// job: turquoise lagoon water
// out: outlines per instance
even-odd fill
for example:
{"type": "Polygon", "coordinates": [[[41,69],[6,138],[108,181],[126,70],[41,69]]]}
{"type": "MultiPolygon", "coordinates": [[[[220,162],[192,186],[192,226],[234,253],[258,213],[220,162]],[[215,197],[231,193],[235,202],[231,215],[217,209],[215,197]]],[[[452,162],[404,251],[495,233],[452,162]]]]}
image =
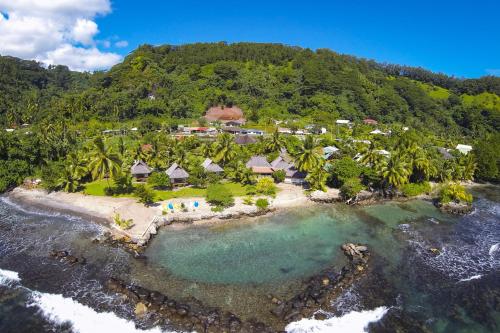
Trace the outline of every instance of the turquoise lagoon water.
{"type": "Polygon", "coordinates": [[[227,284],[241,284],[282,283],[291,279],[308,277],[328,266],[335,265],[339,267],[346,261],[339,247],[346,242],[358,242],[370,244],[374,250],[395,251],[399,246],[392,236],[392,232],[401,224],[408,223],[425,217],[446,220],[445,216],[439,213],[431,203],[420,201],[412,201],[407,203],[391,203],[368,207],[350,207],[342,205],[325,206],[320,205],[309,208],[295,209],[253,221],[236,221],[222,226],[189,228],[182,230],[163,230],[152,242],[147,253],[151,261],[166,268],[170,273],[182,278],[200,282],[227,284]]]}

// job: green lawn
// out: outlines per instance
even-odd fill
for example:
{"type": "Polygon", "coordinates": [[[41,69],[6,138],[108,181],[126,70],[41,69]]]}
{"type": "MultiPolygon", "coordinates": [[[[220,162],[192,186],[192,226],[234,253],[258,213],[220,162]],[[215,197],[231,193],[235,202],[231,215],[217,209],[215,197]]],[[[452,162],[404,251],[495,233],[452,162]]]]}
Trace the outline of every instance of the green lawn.
{"type": "MultiPolygon", "coordinates": [[[[154,190],[156,196],[156,200],[166,200],[174,198],[203,197],[204,197],[206,193],[206,189],[195,188],[191,187],[184,187],[178,189],[174,191],[166,191],[154,190]]],[[[98,180],[85,184],[83,192],[88,195],[101,196],[105,196],[104,188],[108,186],[108,182],[105,180],[98,180]]],[[[246,186],[236,183],[229,182],[222,184],[235,196],[242,196],[246,195],[246,186]]],[[[134,197],[134,194],[125,194],[123,195],[119,195],[116,197],[134,197]]]]}

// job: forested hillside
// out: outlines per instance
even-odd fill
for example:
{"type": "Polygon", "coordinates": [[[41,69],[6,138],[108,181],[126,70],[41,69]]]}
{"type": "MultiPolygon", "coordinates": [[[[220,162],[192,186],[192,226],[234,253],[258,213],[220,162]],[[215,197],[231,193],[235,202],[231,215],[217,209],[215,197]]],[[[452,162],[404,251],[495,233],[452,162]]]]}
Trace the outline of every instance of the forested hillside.
{"type": "Polygon", "coordinates": [[[272,44],[239,43],[235,44],[214,43],[177,46],[141,46],[126,57],[124,61],[108,71],[91,74],[71,72],[66,67],[57,66],[46,69],[31,61],[24,61],[9,57],[0,57],[0,121],[7,127],[19,125],[24,122],[38,122],[44,119],[52,120],[64,118],[76,123],[94,119],[106,121],[121,121],[154,116],[166,123],[182,118],[198,119],[209,106],[219,104],[236,104],[244,110],[248,119],[256,123],[267,122],[271,119],[298,119],[310,123],[332,122],[339,118],[358,120],[369,117],[385,123],[397,122],[416,128],[423,128],[451,136],[467,135],[476,138],[498,130],[500,122],[500,77],[462,80],[416,68],[381,64],[335,53],[325,49],[314,52],[308,49],[272,44]]]}

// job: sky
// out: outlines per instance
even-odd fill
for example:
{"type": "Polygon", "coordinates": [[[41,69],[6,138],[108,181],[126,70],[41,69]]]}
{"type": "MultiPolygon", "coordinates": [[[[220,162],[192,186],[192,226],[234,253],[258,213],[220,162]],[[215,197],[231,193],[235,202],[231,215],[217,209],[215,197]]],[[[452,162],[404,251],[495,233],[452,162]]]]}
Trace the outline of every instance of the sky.
{"type": "Polygon", "coordinates": [[[472,78],[487,75],[500,75],[500,0],[452,1],[442,0],[400,1],[334,1],[260,1],[191,1],[75,0],[0,0],[0,54],[36,60],[46,64],[64,64],[75,70],[89,71],[106,69],[119,62],[139,45],[181,44],[197,42],[272,42],[314,49],[328,48],[337,52],[389,63],[416,66],[458,77],[472,78]]]}

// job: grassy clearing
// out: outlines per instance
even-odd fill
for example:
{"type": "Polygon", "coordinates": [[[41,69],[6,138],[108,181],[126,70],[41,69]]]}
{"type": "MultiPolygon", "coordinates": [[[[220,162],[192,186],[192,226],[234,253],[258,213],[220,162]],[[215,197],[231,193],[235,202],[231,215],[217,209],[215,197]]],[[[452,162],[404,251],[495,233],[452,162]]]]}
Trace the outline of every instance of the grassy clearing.
{"type": "MultiPolygon", "coordinates": [[[[176,198],[203,197],[206,195],[206,189],[189,187],[184,187],[176,190],[154,190],[156,200],[161,201],[176,198]]],[[[85,183],[83,192],[84,194],[98,196],[105,196],[105,192],[104,189],[112,183],[109,183],[105,180],[97,180],[86,184],[85,183]]],[[[246,195],[246,186],[240,184],[238,183],[228,182],[222,184],[235,196],[242,196],[246,195]]],[[[135,197],[134,194],[122,194],[115,197],[135,197]]]]}

